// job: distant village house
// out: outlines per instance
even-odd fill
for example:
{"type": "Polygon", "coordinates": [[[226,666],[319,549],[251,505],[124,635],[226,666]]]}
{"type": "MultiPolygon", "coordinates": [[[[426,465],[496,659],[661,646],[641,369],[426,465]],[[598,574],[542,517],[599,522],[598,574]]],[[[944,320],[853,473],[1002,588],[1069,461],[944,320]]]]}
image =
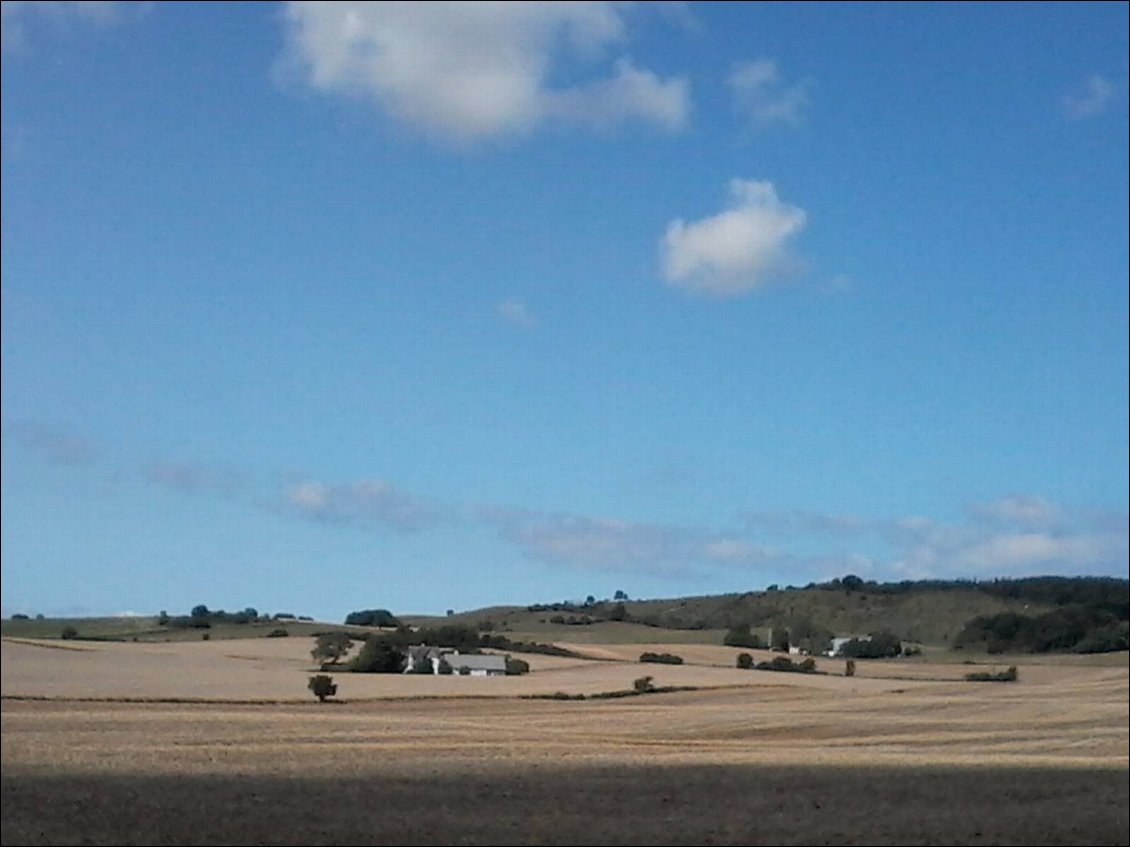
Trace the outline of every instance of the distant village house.
{"type": "Polygon", "coordinates": [[[492,654],[462,654],[453,649],[421,645],[409,648],[404,673],[428,673],[423,668],[430,665],[432,675],[445,673],[444,666],[451,669],[445,672],[459,675],[482,676],[506,676],[506,660],[504,656],[492,654]]]}

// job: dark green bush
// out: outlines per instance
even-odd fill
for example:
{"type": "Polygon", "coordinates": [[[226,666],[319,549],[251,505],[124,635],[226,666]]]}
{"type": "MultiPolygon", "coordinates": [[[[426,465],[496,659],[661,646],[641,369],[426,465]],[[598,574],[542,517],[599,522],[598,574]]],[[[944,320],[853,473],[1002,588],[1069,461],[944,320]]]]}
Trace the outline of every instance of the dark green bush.
{"type": "Polygon", "coordinates": [[[1018,680],[1018,670],[1016,666],[1010,666],[1007,670],[994,673],[986,672],[976,672],[965,674],[965,681],[984,682],[1014,682],[1018,680]]]}
{"type": "Polygon", "coordinates": [[[753,657],[748,653],[743,652],[737,655],[736,660],[736,666],[740,669],[751,669],[753,666],[753,657]]]}
{"type": "Polygon", "coordinates": [[[680,656],[669,653],[664,653],[644,652],[639,656],[639,661],[643,663],[656,663],[678,665],[682,665],[684,660],[680,656]]]}
{"type": "Polygon", "coordinates": [[[407,657],[398,646],[390,642],[384,637],[368,638],[359,653],[348,665],[349,671],[367,673],[401,673],[407,657]]]}

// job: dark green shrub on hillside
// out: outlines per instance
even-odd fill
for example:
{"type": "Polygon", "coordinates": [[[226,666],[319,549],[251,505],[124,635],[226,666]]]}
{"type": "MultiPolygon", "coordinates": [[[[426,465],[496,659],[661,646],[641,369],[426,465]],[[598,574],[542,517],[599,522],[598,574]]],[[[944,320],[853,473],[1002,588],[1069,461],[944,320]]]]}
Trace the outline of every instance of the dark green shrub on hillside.
{"type": "Polygon", "coordinates": [[[522,675],[528,673],[530,669],[528,662],[521,659],[514,658],[507,656],[505,660],[506,670],[506,675],[522,675]]]}
{"type": "MultiPolygon", "coordinates": [[[[502,635],[494,635],[485,633],[480,636],[478,645],[483,648],[575,658],[581,658],[580,654],[553,644],[512,640],[502,635]]],[[[461,652],[472,652],[467,649],[461,652]]]]}
{"type": "Polygon", "coordinates": [[[682,665],[684,660],[680,656],[669,653],[664,653],[644,652],[639,656],[639,661],[643,663],[656,663],[678,665],[682,665]]]}
{"type": "Polygon", "coordinates": [[[61,632],[61,638],[67,640],[75,639],[79,635],[78,631],[75,627],[68,625],[63,628],[61,632]]]}
{"type": "Polygon", "coordinates": [[[744,653],[737,654],[736,661],[736,666],[740,669],[751,669],[753,665],[753,657],[748,653],[744,653]]]}
{"type": "Polygon", "coordinates": [[[272,638],[284,637],[288,637],[289,633],[287,629],[279,627],[280,628],[275,628],[268,632],[265,637],[272,638]]]}

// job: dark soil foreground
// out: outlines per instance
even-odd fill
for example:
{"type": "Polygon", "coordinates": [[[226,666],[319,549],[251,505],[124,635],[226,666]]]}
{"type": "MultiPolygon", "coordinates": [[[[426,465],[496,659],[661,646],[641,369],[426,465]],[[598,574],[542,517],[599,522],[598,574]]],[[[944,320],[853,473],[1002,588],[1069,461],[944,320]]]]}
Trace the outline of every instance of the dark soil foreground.
{"type": "Polygon", "coordinates": [[[371,776],[356,779],[217,776],[58,775],[6,768],[2,775],[2,844],[172,845],[177,844],[251,845],[551,844],[980,845],[1128,845],[1130,772],[1122,770],[1014,768],[889,768],[873,769],[699,765],[549,768],[536,766],[449,775],[371,776]]]}

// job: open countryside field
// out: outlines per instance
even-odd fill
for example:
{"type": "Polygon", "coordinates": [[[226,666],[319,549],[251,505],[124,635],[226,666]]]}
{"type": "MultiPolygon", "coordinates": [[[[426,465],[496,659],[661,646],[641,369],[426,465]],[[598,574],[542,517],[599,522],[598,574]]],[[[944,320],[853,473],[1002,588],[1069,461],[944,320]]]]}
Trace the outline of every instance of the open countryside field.
{"type": "Polygon", "coordinates": [[[1009,685],[961,682],[962,664],[860,662],[855,678],[741,671],[732,667],[733,648],[665,644],[688,661],[680,667],[626,662],[649,645],[585,645],[604,659],[588,661],[531,655],[529,676],[494,678],[335,675],[343,703],[318,705],[306,690],[310,638],[157,644],[2,642],[3,844],[324,844],[339,843],[776,844],[1127,844],[1129,674],[1125,652],[1094,662],[1020,663],[1020,682],[1009,685]],[[645,673],[663,685],[697,685],[703,690],[611,700],[563,701],[519,699],[518,694],[620,690],[645,673]],[[114,697],[165,702],[110,702],[114,697]]]}

